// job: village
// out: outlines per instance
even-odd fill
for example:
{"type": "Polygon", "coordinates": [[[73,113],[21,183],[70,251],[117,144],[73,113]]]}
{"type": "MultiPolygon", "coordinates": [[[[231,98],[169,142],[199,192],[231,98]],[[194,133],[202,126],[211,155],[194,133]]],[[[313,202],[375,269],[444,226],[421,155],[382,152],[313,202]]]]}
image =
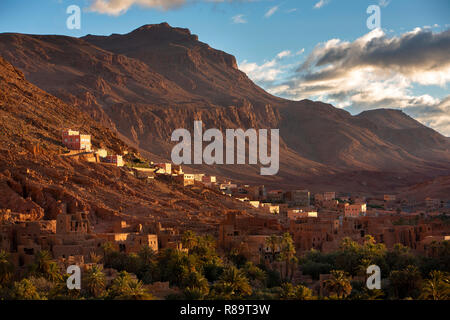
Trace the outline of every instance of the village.
{"type": "MultiPolygon", "coordinates": [[[[314,194],[307,190],[271,190],[262,185],[244,185],[201,173],[186,173],[181,166],[170,163],[150,163],[144,166],[127,163],[124,159],[125,154],[111,154],[105,149],[93,149],[90,135],[69,129],[62,132],[61,143],[69,150],[64,156],[76,157],[81,161],[88,161],[101,165],[116,166],[151,186],[154,180],[170,181],[186,188],[195,186],[210,189],[242,202],[247,209],[243,212],[230,210],[218,225],[211,227],[211,235],[215,238],[218,252],[227,253],[236,250],[255,265],[272,263],[276,255],[280,254],[281,249],[270,245],[271,239],[289,233],[298,255],[314,250],[324,253],[329,253],[338,250],[343,240],[348,238],[362,246],[369,235],[378,243],[384,244],[388,250],[399,244],[409,248],[414,254],[425,256],[435,256],[436,244],[450,241],[450,231],[444,220],[438,217],[446,217],[450,212],[450,199],[437,199],[425,198],[421,201],[400,198],[394,194],[360,196],[326,190],[314,194]]],[[[164,225],[159,222],[133,223],[118,219],[108,232],[98,232],[93,229],[87,213],[62,205],[61,213],[53,220],[28,221],[18,214],[3,209],[0,224],[0,249],[9,253],[16,268],[24,273],[40,251],[47,250],[63,271],[73,263],[87,269],[98,263],[92,256],[103,254],[105,243],[111,244],[116,251],[128,254],[138,254],[144,246],[156,252],[169,248],[187,253],[190,249],[182,245],[183,234],[191,230],[164,225]]],[[[302,283],[322,294],[324,281],[329,278],[329,274],[321,274],[319,281],[314,281],[310,276],[302,275],[301,270],[296,270],[291,277],[293,283],[302,283]]],[[[148,287],[153,296],[162,298],[175,290],[166,282],[156,282],[148,287]]]]}

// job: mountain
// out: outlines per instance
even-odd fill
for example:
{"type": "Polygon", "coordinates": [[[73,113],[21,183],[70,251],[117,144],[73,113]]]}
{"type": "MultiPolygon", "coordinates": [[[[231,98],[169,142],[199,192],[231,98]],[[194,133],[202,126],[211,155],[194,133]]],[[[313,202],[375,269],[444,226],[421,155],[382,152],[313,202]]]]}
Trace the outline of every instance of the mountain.
{"type": "Polygon", "coordinates": [[[71,128],[91,133],[94,147],[102,147],[114,153],[130,152],[135,153],[134,149],[126,145],[113,131],[100,125],[87,114],[40,89],[27,81],[23,73],[0,57],[0,220],[7,209],[14,213],[21,213],[26,220],[54,219],[61,211],[66,210],[70,213],[81,211],[89,212],[89,218],[96,231],[106,231],[110,229],[113,222],[119,220],[144,223],[158,221],[184,228],[195,229],[208,228],[222,219],[223,212],[229,209],[247,209],[242,202],[206,189],[196,188],[191,189],[157,180],[149,185],[130,174],[127,169],[84,161],[78,161],[76,157],[64,156],[61,141],[62,128],[71,128]]]}
{"type": "Polygon", "coordinates": [[[417,199],[422,202],[426,197],[441,199],[440,200],[449,201],[450,189],[450,176],[440,176],[429,180],[403,188],[400,192],[400,197],[407,199],[417,199]]]}
{"type": "Polygon", "coordinates": [[[116,132],[120,138],[152,159],[169,158],[172,145],[170,135],[177,128],[192,128],[194,120],[202,120],[206,128],[280,128],[280,173],[274,177],[259,176],[259,166],[242,165],[226,166],[193,166],[193,168],[244,182],[261,183],[275,187],[305,187],[315,190],[331,189],[340,191],[387,192],[450,172],[450,140],[399,111],[391,110],[366,111],[356,116],[327,104],[308,100],[292,101],[273,96],[254,84],[238,67],[234,57],[200,42],[188,29],[174,28],[165,23],[154,25],[145,25],[127,34],[104,36],[89,35],[79,38],[50,35],[0,34],[0,54],[23,72],[32,83],[72,105],[90,114],[92,118],[116,132]]]}

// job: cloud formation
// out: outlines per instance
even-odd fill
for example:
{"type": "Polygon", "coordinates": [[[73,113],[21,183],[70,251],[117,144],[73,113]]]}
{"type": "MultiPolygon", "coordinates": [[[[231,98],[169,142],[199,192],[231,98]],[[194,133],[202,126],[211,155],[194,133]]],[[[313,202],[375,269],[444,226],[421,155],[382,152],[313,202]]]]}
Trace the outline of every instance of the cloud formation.
{"type": "Polygon", "coordinates": [[[315,9],[319,9],[323,7],[324,6],[329,3],[329,0],[321,0],[315,4],[314,7],[315,9]]]}
{"type": "Polygon", "coordinates": [[[278,58],[281,59],[285,57],[287,57],[291,55],[291,51],[287,50],[284,50],[286,51],[283,51],[278,54],[277,55],[278,58]]]}
{"type": "Polygon", "coordinates": [[[90,11],[117,16],[125,13],[130,7],[134,5],[138,5],[142,7],[159,9],[162,10],[166,10],[181,6],[186,3],[186,0],[93,0],[89,8],[90,11]]]}
{"type": "MultiPolygon", "coordinates": [[[[263,64],[259,65],[256,63],[249,62],[245,60],[239,64],[240,70],[244,72],[254,81],[258,83],[263,86],[273,87],[275,83],[286,70],[292,66],[280,64],[282,60],[292,55],[291,50],[285,50],[278,53],[275,58],[269,61],[265,61],[263,64]]],[[[276,94],[272,90],[271,93],[276,94]]]]}
{"type": "MultiPolygon", "coordinates": [[[[91,4],[88,9],[89,11],[116,16],[123,14],[128,11],[128,9],[134,5],[137,5],[142,7],[147,8],[162,10],[168,10],[173,9],[179,7],[188,3],[194,2],[194,0],[91,0],[91,4]]],[[[231,2],[235,0],[199,0],[201,1],[214,3],[231,2]]]]}
{"type": "Polygon", "coordinates": [[[278,5],[272,7],[265,13],[264,17],[267,18],[271,17],[274,14],[278,11],[279,7],[278,5]]]}
{"type": "Polygon", "coordinates": [[[232,17],[233,24],[234,23],[235,24],[243,24],[247,23],[247,20],[243,17],[245,17],[243,14],[239,14],[232,17]]]}
{"type": "Polygon", "coordinates": [[[438,131],[444,135],[450,138],[450,95],[433,105],[421,105],[408,107],[403,110],[410,115],[424,124],[438,131]]]}
{"type": "Polygon", "coordinates": [[[270,77],[265,77],[265,82],[260,82],[270,93],[297,100],[308,98],[327,102],[355,113],[365,110],[379,108],[391,108],[402,109],[418,119],[445,134],[450,135],[449,111],[450,95],[442,100],[422,92],[432,86],[442,91],[446,89],[450,79],[450,30],[435,33],[427,28],[417,28],[400,36],[388,37],[381,29],[376,29],[352,42],[334,39],[318,44],[302,63],[297,66],[293,74],[289,74],[289,70],[280,66],[280,61],[274,60],[275,66],[253,66],[261,73],[270,70],[272,75],[278,70],[275,79],[269,81],[270,77]],[[421,86],[421,90],[416,89],[421,86]]]}
{"type": "Polygon", "coordinates": [[[450,30],[439,33],[434,33],[429,30],[417,28],[398,37],[388,38],[382,30],[376,29],[352,42],[343,42],[338,39],[333,39],[317,46],[297,70],[296,76],[290,83],[290,94],[294,96],[315,95],[333,97],[339,102],[352,102],[373,104],[379,101],[385,101],[387,97],[394,98],[399,107],[405,107],[412,103],[407,93],[413,84],[445,86],[450,80],[450,30]]]}

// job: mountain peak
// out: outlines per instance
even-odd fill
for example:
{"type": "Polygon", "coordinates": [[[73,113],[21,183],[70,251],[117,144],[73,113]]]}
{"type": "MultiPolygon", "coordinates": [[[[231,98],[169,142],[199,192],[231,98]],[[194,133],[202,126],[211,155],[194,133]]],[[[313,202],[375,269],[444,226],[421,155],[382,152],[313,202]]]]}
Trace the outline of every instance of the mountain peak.
{"type": "Polygon", "coordinates": [[[425,127],[420,123],[412,118],[401,110],[397,109],[391,109],[381,108],[379,109],[369,110],[361,112],[357,117],[366,119],[371,121],[379,126],[399,129],[414,128],[420,128],[425,127]]]}
{"type": "Polygon", "coordinates": [[[167,22],[163,22],[158,24],[147,24],[140,27],[132,31],[127,35],[144,35],[149,37],[153,39],[177,40],[186,39],[191,40],[198,41],[198,36],[191,33],[189,29],[185,28],[171,27],[167,22]]]}

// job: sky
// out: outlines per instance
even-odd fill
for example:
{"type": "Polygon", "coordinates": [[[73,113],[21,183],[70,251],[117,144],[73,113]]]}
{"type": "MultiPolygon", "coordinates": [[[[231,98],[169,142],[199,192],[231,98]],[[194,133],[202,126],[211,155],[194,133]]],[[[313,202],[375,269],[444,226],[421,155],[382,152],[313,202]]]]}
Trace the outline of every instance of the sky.
{"type": "Polygon", "coordinates": [[[380,108],[393,108],[400,109],[425,124],[445,135],[450,137],[450,0],[215,0],[1,0],[0,5],[0,32],[15,32],[35,34],[60,34],[78,37],[88,34],[108,35],[114,33],[127,33],[145,24],[168,22],[171,26],[188,28],[199,36],[199,40],[235,56],[241,69],[254,81],[272,94],[295,100],[307,99],[323,101],[356,114],[366,110],[380,108]],[[70,5],[81,7],[80,29],[69,29],[66,22],[71,14],[66,12],[70,5]],[[374,5],[379,9],[379,20],[374,19],[376,11],[367,12],[368,8],[374,5]]]}

